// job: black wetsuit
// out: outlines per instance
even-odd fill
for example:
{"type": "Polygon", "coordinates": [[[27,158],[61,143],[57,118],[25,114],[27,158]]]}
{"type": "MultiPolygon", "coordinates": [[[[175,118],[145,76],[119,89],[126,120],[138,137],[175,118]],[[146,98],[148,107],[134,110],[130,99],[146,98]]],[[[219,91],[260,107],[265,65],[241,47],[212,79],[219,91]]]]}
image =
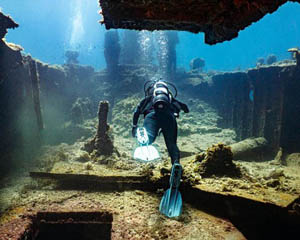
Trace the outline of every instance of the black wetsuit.
{"type": "Polygon", "coordinates": [[[149,139],[149,144],[152,144],[155,140],[158,134],[161,128],[164,138],[172,163],[177,162],[179,163],[180,157],[180,152],[177,145],[177,125],[176,118],[182,109],[185,113],[189,112],[187,105],[173,98],[169,107],[163,110],[154,110],[152,102],[152,96],[148,96],[143,99],[135,110],[133,118],[133,126],[137,126],[138,119],[140,114],[144,114],[145,119],[144,122],[144,126],[147,131],[149,139]]]}

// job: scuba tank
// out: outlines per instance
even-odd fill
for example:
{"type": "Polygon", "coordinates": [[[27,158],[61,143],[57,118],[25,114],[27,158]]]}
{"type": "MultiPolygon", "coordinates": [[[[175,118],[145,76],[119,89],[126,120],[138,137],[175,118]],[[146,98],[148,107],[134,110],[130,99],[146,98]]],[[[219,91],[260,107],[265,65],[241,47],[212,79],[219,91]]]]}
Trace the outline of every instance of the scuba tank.
{"type": "Polygon", "coordinates": [[[154,87],[153,96],[153,101],[152,99],[154,109],[157,110],[164,110],[170,106],[172,100],[172,96],[170,92],[169,91],[167,84],[161,81],[160,81],[156,83],[155,83],[154,87]]]}
{"type": "Polygon", "coordinates": [[[146,96],[151,94],[153,96],[152,101],[153,107],[155,111],[160,110],[158,111],[162,111],[168,108],[169,108],[170,105],[172,101],[173,95],[169,88],[169,85],[173,87],[175,94],[174,99],[177,95],[177,90],[175,86],[171,83],[160,80],[158,81],[147,81],[144,85],[144,91],[146,96]],[[146,89],[147,83],[151,83],[149,87],[146,89]]]}

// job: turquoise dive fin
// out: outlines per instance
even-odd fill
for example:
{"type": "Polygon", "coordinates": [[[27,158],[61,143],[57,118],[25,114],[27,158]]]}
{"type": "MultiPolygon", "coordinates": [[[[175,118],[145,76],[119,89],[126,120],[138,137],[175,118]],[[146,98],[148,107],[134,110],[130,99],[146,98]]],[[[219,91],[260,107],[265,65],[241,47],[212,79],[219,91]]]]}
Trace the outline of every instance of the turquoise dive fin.
{"type": "Polygon", "coordinates": [[[168,217],[177,217],[181,215],[182,209],[182,199],[181,194],[178,189],[179,188],[182,171],[182,166],[175,162],[172,168],[170,180],[170,188],[165,192],[163,197],[160,203],[160,207],[159,208],[160,212],[168,217]]]}

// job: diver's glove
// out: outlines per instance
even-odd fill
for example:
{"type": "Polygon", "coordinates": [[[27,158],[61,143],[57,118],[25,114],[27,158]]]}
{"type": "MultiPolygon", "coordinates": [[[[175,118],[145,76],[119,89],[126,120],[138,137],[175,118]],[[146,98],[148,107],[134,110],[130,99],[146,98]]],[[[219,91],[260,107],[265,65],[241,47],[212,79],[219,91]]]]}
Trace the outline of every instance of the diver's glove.
{"type": "Polygon", "coordinates": [[[181,107],[182,109],[185,113],[189,113],[189,109],[187,105],[183,103],[181,103],[181,107]]]}
{"type": "Polygon", "coordinates": [[[174,104],[178,111],[178,114],[180,110],[182,110],[186,113],[189,113],[189,109],[187,105],[177,100],[172,104],[174,104]]]}
{"type": "Polygon", "coordinates": [[[132,137],[135,138],[136,137],[137,129],[138,128],[137,125],[133,125],[132,128],[132,137]]]}

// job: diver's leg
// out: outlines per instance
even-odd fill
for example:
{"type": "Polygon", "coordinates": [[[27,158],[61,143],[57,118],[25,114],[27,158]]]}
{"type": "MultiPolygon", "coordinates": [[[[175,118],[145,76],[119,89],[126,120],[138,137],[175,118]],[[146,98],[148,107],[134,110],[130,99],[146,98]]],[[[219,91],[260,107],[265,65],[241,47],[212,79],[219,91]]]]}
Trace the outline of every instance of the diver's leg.
{"type": "Polygon", "coordinates": [[[161,118],[162,126],[162,130],[164,137],[164,138],[169,154],[170,155],[172,164],[176,163],[175,162],[179,163],[180,159],[180,152],[177,145],[177,124],[175,116],[173,114],[169,114],[162,119],[161,118]]]}
{"type": "Polygon", "coordinates": [[[159,128],[156,116],[154,112],[152,112],[147,115],[144,120],[144,128],[146,129],[149,139],[149,144],[152,144],[155,140],[158,133],[159,128]]]}

